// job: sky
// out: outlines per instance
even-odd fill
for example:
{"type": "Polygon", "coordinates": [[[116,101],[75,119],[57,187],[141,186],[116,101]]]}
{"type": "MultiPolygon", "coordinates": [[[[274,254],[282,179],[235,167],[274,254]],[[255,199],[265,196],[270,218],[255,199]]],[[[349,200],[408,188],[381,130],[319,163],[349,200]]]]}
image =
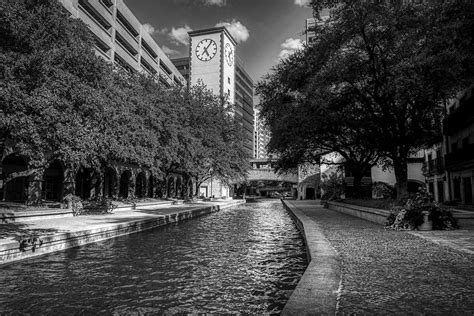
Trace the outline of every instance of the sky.
{"type": "Polygon", "coordinates": [[[272,67],[277,64],[280,58],[287,56],[293,51],[300,48],[304,39],[305,20],[312,16],[312,11],[306,4],[309,0],[124,0],[127,5],[142,24],[146,25],[148,31],[159,45],[170,58],[184,57],[189,55],[187,31],[225,25],[238,43],[237,54],[243,62],[247,71],[255,83],[260,80],[262,76],[270,72],[272,67]]]}

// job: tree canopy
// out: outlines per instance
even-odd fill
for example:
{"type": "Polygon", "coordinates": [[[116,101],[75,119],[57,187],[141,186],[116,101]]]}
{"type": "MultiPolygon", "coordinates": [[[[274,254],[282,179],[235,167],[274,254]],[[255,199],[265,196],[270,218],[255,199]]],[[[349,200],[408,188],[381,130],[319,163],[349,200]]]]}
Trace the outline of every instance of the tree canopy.
{"type": "Polygon", "coordinates": [[[0,133],[2,140],[8,140],[15,144],[15,152],[27,158],[30,170],[40,169],[57,159],[72,167],[83,166],[98,169],[115,162],[130,164],[152,170],[154,175],[162,179],[173,170],[195,177],[205,173],[201,170],[211,167],[216,175],[228,181],[245,175],[247,164],[244,160],[241,132],[235,125],[231,114],[231,106],[202,87],[183,88],[179,87],[165,88],[155,78],[110,64],[95,54],[93,38],[88,28],[82,21],[75,19],[55,0],[0,1],[0,133]]]}
{"type": "Polygon", "coordinates": [[[473,81],[473,51],[474,18],[472,5],[465,1],[425,1],[421,3],[407,3],[388,1],[327,1],[313,0],[311,4],[317,20],[314,40],[301,51],[280,62],[266,79],[259,83],[258,90],[263,101],[262,115],[272,130],[271,149],[292,163],[298,163],[309,154],[336,151],[349,161],[351,152],[355,153],[353,161],[381,162],[387,166],[393,166],[396,175],[398,194],[405,194],[407,186],[407,159],[411,153],[440,140],[443,105],[459,91],[469,86],[473,81]],[[318,14],[322,7],[331,7],[329,19],[322,19],[318,14]],[[280,127],[280,115],[284,116],[285,128],[280,127]],[[285,149],[285,142],[291,145],[285,149]]]}

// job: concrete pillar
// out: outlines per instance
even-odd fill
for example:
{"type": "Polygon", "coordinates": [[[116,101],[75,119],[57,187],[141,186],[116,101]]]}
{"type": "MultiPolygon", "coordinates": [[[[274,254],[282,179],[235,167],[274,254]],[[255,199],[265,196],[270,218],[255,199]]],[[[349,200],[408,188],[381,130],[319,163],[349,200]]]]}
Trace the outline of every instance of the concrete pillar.
{"type": "Polygon", "coordinates": [[[36,205],[40,203],[42,198],[42,185],[44,170],[46,169],[42,168],[39,168],[41,169],[36,169],[29,177],[28,191],[27,195],[28,199],[28,203],[32,205],[36,205]]]}

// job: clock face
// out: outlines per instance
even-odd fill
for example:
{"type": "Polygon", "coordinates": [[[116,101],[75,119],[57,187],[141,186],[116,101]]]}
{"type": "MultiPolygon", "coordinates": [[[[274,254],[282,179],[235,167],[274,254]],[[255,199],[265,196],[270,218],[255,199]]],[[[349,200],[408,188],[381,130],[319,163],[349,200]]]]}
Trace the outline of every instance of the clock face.
{"type": "Polygon", "coordinates": [[[204,39],[200,41],[196,47],[195,53],[198,59],[202,61],[208,61],[210,60],[216,55],[217,51],[217,44],[211,39],[204,39]]]}
{"type": "Polygon", "coordinates": [[[225,55],[225,59],[230,67],[231,66],[232,66],[234,58],[233,50],[230,44],[227,43],[225,46],[225,52],[224,50],[225,55]]]}

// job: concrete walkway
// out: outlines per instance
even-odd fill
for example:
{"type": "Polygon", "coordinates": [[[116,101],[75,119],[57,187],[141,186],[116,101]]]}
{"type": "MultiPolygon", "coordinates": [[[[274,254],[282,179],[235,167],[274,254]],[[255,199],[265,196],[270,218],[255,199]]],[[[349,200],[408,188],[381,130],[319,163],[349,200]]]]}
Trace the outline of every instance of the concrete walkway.
{"type": "Polygon", "coordinates": [[[43,219],[25,222],[0,223],[0,264],[10,262],[89,243],[139,231],[195,217],[220,210],[224,208],[244,203],[244,200],[224,200],[209,202],[197,202],[190,204],[149,206],[143,207],[137,206],[136,210],[118,210],[111,214],[93,215],[43,219]],[[38,237],[41,241],[40,247],[32,246],[25,249],[19,249],[19,241],[38,237]]]}
{"type": "MultiPolygon", "coordinates": [[[[471,248],[474,243],[474,230],[419,232],[405,232],[386,230],[380,225],[334,211],[322,208],[318,201],[289,201],[288,206],[299,211],[316,223],[328,241],[336,250],[341,271],[341,285],[337,300],[336,314],[474,314],[474,255],[471,248]]],[[[307,244],[321,240],[309,240],[307,244]]]]}

